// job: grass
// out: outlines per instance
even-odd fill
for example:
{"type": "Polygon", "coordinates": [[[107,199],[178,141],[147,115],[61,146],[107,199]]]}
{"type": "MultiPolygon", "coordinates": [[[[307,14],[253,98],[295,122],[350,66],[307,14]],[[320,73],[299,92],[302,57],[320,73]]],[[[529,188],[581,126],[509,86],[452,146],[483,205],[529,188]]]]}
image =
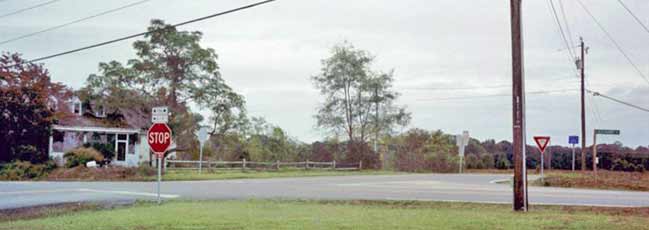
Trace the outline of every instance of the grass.
{"type": "Polygon", "coordinates": [[[509,205],[428,202],[366,202],[358,201],[336,202],[294,201],[250,200],[248,201],[203,201],[199,202],[177,201],[165,203],[161,206],[148,203],[141,203],[128,208],[98,211],[82,211],[65,215],[32,220],[21,220],[2,223],[0,229],[148,229],[332,229],[560,229],[649,229],[649,209],[601,209],[540,206],[525,214],[512,212],[509,205]]]}
{"type": "MultiPolygon", "coordinates": [[[[371,175],[382,175],[399,174],[398,172],[370,170],[356,171],[343,171],[321,170],[296,170],[284,169],[277,171],[248,171],[244,172],[239,170],[217,171],[211,171],[205,170],[200,174],[195,170],[171,170],[163,175],[163,180],[170,181],[195,180],[215,180],[238,179],[255,179],[274,178],[297,177],[333,176],[371,175]]],[[[154,180],[158,177],[154,176],[145,179],[154,180]]]]}
{"type": "Polygon", "coordinates": [[[614,171],[600,170],[596,173],[589,171],[585,172],[559,171],[551,171],[546,174],[542,185],[539,179],[533,183],[533,185],[555,187],[583,188],[602,189],[628,190],[637,191],[649,191],[649,173],[631,172],[624,172],[614,171]]]}

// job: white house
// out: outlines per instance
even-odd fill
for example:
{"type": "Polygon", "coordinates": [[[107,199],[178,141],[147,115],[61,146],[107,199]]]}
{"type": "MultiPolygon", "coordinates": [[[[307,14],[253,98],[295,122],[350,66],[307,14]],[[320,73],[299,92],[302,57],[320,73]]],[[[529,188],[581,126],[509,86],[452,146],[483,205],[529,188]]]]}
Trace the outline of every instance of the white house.
{"type": "Polygon", "coordinates": [[[49,156],[59,164],[63,164],[65,160],[63,156],[67,152],[78,147],[85,146],[99,146],[108,150],[113,150],[114,155],[113,159],[109,159],[113,165],[133,167],[145,163],[149,163],[152,158],[146,139],[146,132],[151,123],[149,113],[136,108],[114,108],[108,109],[95,104],[81,101],[76,97],[67,103],[72,114],[58,120],[57,124],[53,125],[53,130],[49,140],[49,156]]]}

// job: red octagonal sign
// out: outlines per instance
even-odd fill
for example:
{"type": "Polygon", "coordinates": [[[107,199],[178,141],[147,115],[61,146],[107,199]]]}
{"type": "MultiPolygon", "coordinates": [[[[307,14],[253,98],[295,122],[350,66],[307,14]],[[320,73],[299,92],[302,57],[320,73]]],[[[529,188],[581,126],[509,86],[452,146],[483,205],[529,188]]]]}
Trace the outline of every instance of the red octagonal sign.
{"type": "Polygon", "coordinates": [[[170,128],[166,124],[162,123],[157,123],[152,125],[148,131],[147,136],[147,140],[149,145],[153,152],[155,152],[160,158],[170,145],[172,140],[172,132],[170,128]]]}

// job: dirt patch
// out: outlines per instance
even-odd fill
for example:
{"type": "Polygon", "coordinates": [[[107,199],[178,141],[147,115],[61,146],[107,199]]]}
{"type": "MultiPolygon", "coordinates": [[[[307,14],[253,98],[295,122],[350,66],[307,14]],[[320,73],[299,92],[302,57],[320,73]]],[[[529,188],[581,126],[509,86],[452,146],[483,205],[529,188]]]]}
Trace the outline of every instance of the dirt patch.
{"type": "Polygon", "coordinates": [[[5,222],[21,220],[27,220],[60,215],[82,211],[87,210],[97,210],[103,207],[99,204],[81,203],[64,203],[62,204],[46,205],[29,207],[21,208],[0,210],[0,222],[5,222]]]}
{"type": "Polygon", "coordinates": [[[545,177],[543,186],[559,187],[582,188],[609,189],[629,190],[638,191],[649,191],[649,173],[633,172],[607,171],[605,170],[600,170],[596,173],[591,171],[589,172],[553,171],[545,177]]]}
{"type": "Polygon", "coordinates": [[[622,208],[600,207],[572,207],[564,206],[560,208],[568,213],[589,212],[613,216],[635,216],[640,217],[649,218],[649,208],[622,208]]]}

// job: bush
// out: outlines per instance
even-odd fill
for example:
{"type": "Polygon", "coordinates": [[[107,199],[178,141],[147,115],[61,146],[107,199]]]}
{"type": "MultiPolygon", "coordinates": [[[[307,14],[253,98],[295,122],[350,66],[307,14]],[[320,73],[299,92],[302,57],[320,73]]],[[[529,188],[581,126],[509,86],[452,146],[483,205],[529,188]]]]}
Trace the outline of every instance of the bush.
{"type": "Polygon", "coordinates": [[[623,159],[615,159],[612,164],[612,168],[614,171],[639,172],[643,172],[646,170],[645,169],[644,165],[640,164],[635,164],[623,159]]]}
{"type": "Polygon", "coordinates": [[[488,153],[486,154],[482,154],[480,157],[480,159],[482,163],[483,168],[487,169],[491,169],[495,168],[495,160],[493,155],[488,153]]]}
{"type": "Polygon", "coordinates": [[[465,159],[465,162],[466,168],[471,169],[482,169],[483,167],[483,165],[478,156],[474,154],[468,154],[465,159]]]}
{"type": "Polygon", "coordinates": [[[65,167],[72,168],[78,166],[85,166],[86,162],[94,161],[99,162],[104,160],[103,155],[98,151],[93,148],[76,148],[64,154],[66,161],[65,167]]]}
{"type": "Polygon", "coordinates": [[[4,165],[0,171],[0,179],[5,180],[24,180],[37,179],[45,176],[56,167],[53,161],[49,161],[44,164],[33,164],[27,161],[17,161],[4,165]]]}
{"type": "Polygon", "coordinates": [[[497,160],[496,163],[495,167],[498,169],[510,169],[512,164],[511,163],[507,158],[506,155],[500,155],[497,160]]]}
{"type": "Polygon", "coordinates": [[[92,148],[98,151],[103,155],[104,159],[113,159],[115,155],[115,145],[111,143],[87,143],[83,146],[86,148],[92,148]]]}
{"type": "Polygon", "coordinates": [[[46,154],[44,154],[38,150],[35,146],[31,145],[21,145],[19,146],[13,150],[14,152],[15,159],[18,161],[27,161],[36,164],[45,162],[47,159],[46,154]]]}
{"type": "Polygon", "coordinates": [[[138,165],[138,167],[136,173],[136,175],[144,177],[156,175],[157,171],[158,170],[149,165],[145,163],[138,165]]]}

